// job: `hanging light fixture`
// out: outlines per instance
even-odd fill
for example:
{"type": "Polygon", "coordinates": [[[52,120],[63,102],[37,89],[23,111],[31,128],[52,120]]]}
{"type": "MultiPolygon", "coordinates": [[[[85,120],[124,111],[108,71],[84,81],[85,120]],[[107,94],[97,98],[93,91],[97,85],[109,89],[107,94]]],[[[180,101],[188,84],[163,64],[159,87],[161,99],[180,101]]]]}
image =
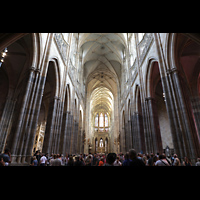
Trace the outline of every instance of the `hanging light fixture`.
{"type": "Polygon", "coordinates": [[[2,64],[3,64],[5,56],[6,56],[8,51],[7,46],[1,53],[0,66],[0,68],[2,64]]]}

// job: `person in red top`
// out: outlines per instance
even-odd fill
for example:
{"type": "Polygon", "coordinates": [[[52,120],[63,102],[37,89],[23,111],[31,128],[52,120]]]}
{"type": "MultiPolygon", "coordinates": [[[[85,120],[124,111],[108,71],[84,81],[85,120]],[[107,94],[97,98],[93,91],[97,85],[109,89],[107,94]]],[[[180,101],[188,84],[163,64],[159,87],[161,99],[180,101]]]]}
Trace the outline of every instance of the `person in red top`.
{"type": "Polygon", "coordinates": [[[99,166],[103,166],[104,162],[103,163],[104,160],[102,156],[101,159],[99,163],[99,166]]]}

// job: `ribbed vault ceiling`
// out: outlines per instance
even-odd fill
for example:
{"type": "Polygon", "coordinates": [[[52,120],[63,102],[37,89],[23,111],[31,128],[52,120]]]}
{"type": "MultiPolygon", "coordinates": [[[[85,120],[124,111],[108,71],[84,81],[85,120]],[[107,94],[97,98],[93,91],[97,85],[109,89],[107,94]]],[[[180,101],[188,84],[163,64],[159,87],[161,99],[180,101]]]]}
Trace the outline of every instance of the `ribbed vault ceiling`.
{"type": "Polygon", "coordinates": [[[79,50],[82,56],[82,61],[84,69],[84,79],[86,83],[88,93],[92,95],[90,96],[91,110],[93,114],[101,110],[104,110],[110,114],[113,109],[113,104],[114,96],[117,92],[117,87],[120,83],[121,72],[121,68],[123,60],[123,55],[126,45],[126,39],[125,34],[121,33],[80,33],[79,44],[79,50]]]}

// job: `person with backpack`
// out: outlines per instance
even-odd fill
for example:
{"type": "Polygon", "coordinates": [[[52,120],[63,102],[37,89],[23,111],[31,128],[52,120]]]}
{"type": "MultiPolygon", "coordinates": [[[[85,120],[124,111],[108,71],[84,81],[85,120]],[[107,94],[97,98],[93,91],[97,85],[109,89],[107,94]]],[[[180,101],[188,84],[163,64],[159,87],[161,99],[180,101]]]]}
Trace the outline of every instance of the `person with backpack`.
{"type": "Polygon", "coordinates": [[[159,154],[159,160],[156,161],[155,166],[170,166],[170,164],[166,158],[165,154],[161,154],[160,156],[159,154]]]}

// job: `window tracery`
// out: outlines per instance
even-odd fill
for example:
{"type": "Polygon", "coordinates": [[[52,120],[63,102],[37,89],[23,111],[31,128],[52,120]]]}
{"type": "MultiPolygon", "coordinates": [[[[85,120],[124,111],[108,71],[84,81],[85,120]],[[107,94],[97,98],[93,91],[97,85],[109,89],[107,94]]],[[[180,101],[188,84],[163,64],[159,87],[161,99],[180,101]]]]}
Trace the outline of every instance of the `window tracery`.
{"type": "Polygon", "coordinates": [[[99,116],[99,113],[96,114],[94,121],[94,125],[95,127],[94,126],[95,131],[104,132],[104,131],[107,132],[109,131],[109,119],[107,113],[105,113],[101,112],[99,116]]]}

